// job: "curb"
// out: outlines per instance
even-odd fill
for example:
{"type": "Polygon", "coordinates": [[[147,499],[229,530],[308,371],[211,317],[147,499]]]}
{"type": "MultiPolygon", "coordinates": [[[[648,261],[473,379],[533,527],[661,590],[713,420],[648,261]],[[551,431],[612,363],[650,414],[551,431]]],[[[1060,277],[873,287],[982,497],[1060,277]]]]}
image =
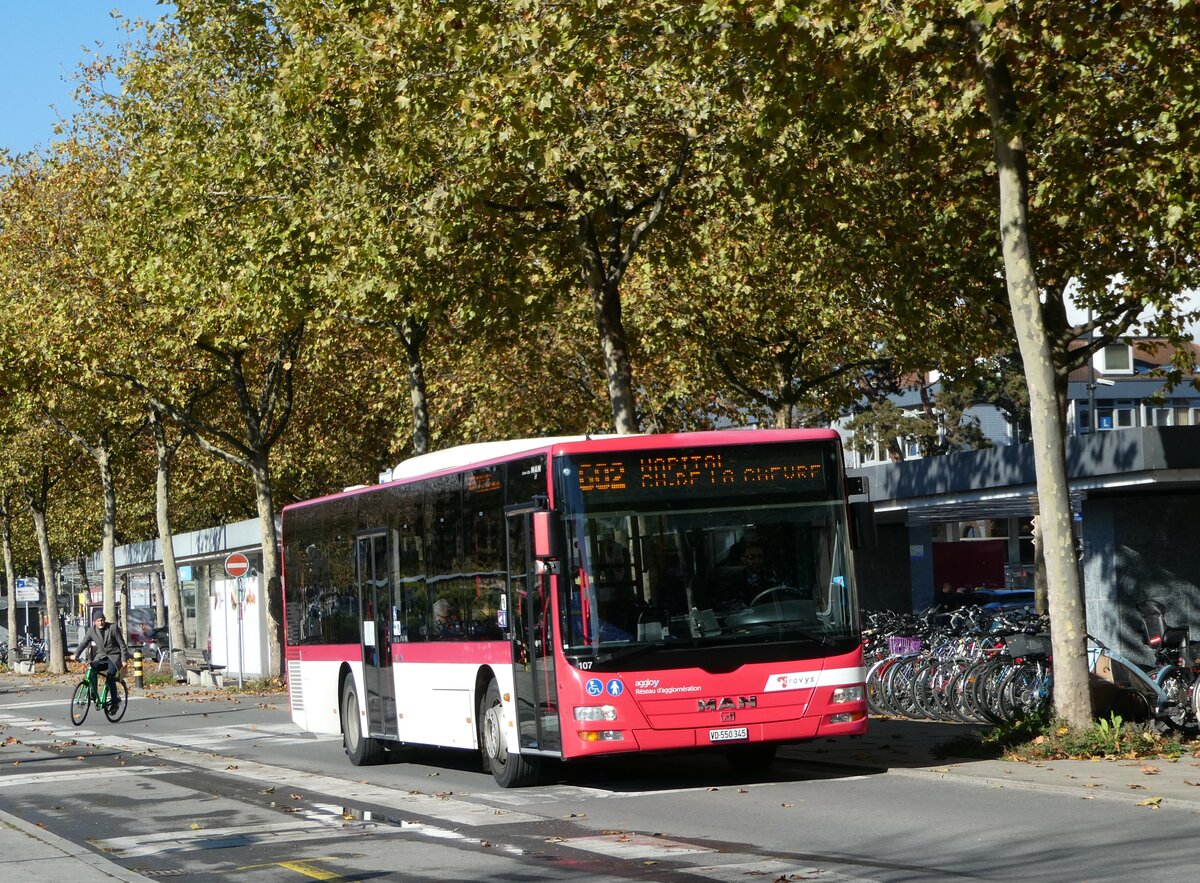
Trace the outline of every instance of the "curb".
{"type": "MultiPolygon", "coordinates": [[[[985,787],[1058,794],[1081,799],[1095,799],[1136,805],[1140,801],[1146,799],[1144,795],[1128,793],[1098,788],[1084,791],[1082,787],[1030,781],[1018,778],[999,778],[988,775],[975,775],[955,770],[941,771],[930,769],[911,768],[907,769],[888,769],[887,774],[906,778],[947,780],[985,787]]],[[[1195,812],[1194,801],[1188,801],[1178,797],[1163,798],[1163,808],[1185,809],[1190,812],[1195,812]]]]}
{"type": "Polygon", "coordinates": [[[43,879],[53,879],[57,876],[52,866],[55,861],[68,861],[72,863],[68,879],[80,883],[104,880],[119,880],[125,883],[149,883],[149,878],[127,869],[82,846],[74,843],[6,812],[0,809],[0,843],[6,856],[26,856],[26,860],[42,868],[39,874],[43,879]],[[29,845],[21,842],[19,837],[28,837],[47,848],[39,855],[32,855],[29,845]],[[49,870],[45,866],[46,861],[52,863],[49,870]],[[47,850],[57,855],[44,855],[47,850]]]}

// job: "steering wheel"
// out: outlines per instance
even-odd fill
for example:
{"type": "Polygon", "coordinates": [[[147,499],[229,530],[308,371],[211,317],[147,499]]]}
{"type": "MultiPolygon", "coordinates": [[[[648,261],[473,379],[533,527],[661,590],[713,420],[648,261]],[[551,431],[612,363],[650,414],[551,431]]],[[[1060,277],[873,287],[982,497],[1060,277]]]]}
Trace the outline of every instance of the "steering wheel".
{"type": "Polygon", "coordinates": [[[786,585],[776,585],[761,592],[752,599],[750,603],[751,607],[756,606],[765,599],[775,594],[784,594],[793,596],[798,599],[804,600],[802,592],[797,588],[786,585]]]}

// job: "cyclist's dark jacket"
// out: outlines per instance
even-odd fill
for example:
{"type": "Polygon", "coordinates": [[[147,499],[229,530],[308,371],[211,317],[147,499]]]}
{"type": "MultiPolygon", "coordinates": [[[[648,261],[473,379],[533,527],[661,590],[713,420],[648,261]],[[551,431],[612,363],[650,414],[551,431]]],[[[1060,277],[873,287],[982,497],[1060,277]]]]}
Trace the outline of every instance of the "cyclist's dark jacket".
{"type": "Polygon", "coordinates": [[[98,656],[107,657],[118,669],[129,654],[129,650],[118,628],[112,623],[106,623],[102,629],[98,629],[94,624],[88,627],[82,639],[74,651],[77,659],[89,645],[95,645],[98,656]]]}

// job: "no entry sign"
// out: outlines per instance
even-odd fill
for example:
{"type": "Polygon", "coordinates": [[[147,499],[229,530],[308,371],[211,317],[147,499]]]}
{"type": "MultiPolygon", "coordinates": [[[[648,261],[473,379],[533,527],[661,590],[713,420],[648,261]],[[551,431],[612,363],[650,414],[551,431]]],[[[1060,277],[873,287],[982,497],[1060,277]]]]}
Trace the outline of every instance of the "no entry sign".
{"type": "Polygon", "coordinates": [[[234,577],[241,577],[248,573],[250,566],[248,558],[243,553],[232,553],[225,560],[224,566],[227,574],[234,577]]]}

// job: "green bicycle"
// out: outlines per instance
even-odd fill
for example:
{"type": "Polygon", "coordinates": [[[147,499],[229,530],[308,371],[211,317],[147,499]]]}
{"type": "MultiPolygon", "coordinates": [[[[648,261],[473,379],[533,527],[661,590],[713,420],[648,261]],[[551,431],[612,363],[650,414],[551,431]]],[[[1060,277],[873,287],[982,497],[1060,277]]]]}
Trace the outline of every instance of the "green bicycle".
{"type": "Polygon", "coordinates": [[[99,685],[98,669],[93,665],[89,665],[87,672],[75,689],[71,703],[70,718],[73,724],[77,726],[82,725],[92,704],[104,710],[105,715],[110,722],[117,722],[123,717],[128,703],[128,690],[124,679],[118,676],[99,685]]]}

